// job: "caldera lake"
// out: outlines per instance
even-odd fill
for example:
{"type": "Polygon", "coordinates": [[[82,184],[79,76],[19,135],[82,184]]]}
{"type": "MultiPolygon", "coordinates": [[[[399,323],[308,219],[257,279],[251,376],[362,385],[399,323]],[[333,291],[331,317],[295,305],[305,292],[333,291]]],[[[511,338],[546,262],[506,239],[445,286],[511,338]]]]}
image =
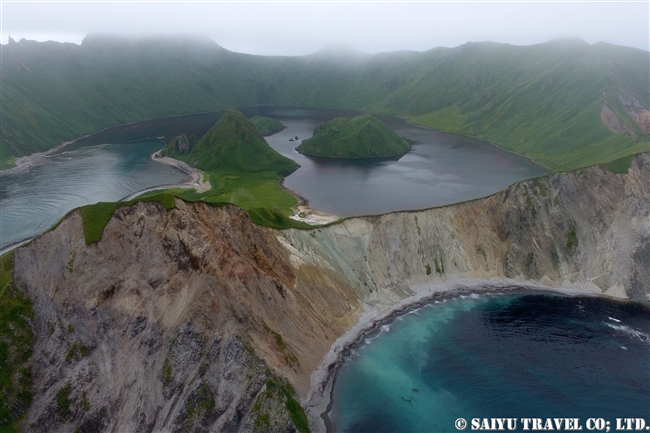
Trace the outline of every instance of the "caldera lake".
{"type": "MultiPolygon", "coordinates": [[[[303,139],[311,137],[316,126],[337,117],[354,117],[361,112],[301,107],[249,107],[240,109],[248,117],[262,115],[280,120],[287,128],[266,138],[269,145],[282,154],[298,162],[301,167],[283,180],[283,185],[301,197],[315,210],[340,217],[377,214],[401,210],[415,210],[451,204],[490,195],[517,181],[546,174],[546,170],[524,157],[507,152],[473,138],[443,133],[411,125],[403,119],[378,116],[386,124],[411,143],[411,151],[397,160],[344,160],[317,158],[301,155],[295,149],[303,139]],[[295,136],[300,138],[296,141],[288,141],[295,136]]],[[[214,112],[151,120],[118,126],[76,141],[48,159],[50,163],[32,169],[26,173],[2,177],[0,188],[0,248],[39,235],[75,207],[102,201],[117,201],[138,191],[157,186],[177,184],[187,180],[187,174],[153,160],[149,157],[174,135],[184,133],[201,137],[224,113],[214,112]]]]}

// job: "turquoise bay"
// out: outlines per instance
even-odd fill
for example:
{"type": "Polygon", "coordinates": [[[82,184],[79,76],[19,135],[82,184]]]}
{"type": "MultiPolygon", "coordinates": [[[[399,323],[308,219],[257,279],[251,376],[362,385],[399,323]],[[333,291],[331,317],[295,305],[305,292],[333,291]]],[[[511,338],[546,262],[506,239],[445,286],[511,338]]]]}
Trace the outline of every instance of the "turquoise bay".
{"type": "MultiPolygon", "coordinates": [[[[645,305],[592,298],[539,294],[505,294],[458,297],[418,308],[379,328],[352,349],[352,354],[339,369],[332,395],[332,407],[329,416],[336,432],[456,432],[455,419],[489,418],[560,417],[580,418],[583,424],[591,417],[601,417],[614,423],[617,417],[650,417],[650,309],[645,305]]],[[[520,420],[517,431],[524,431],[520,420]]]]}

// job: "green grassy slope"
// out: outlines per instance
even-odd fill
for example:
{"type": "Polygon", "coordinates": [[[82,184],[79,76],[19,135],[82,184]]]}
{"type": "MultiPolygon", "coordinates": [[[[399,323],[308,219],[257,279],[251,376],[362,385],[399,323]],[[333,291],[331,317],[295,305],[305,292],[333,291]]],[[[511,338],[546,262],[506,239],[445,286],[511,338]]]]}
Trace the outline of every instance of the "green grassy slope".
{"type": "MultiPolygon", "coordinates": [[[[510,54],[501,58],[499,71],[486,69],[486,74],[475,76],[476,87],[457,90],[463,94],[456,97],[459,102],[411,119],[415,123],[464,134],[474,135],[516,152],[526,154],[541,163],[557,170],[564,170],[609,160],[648,149],[648,138],[630,118],[627,123],[641,140],[622,134],[612,133],[600,120],[601,105],[606,102],[622,118],[627,116],[618,97],[619,93],[641,95],[648,95],[648,81],[641,71],[640,63],[633,68],[617,67],[626,62],[626,66],[643,57],[627,56],[638,52],[623,48],[614,51],[607,45],[589,46],[579,41],[554,41],[531,47],[530,60],[521,62],[523,47],[512,47],[510,54]]],[[[447,76],[459,76],[458,63],[445,62],[440,65],[448,68],[447,76]]],[[[461,65],[462,70],[480,70],[479,65],[474,62],[461,65]]]]}
{"type": "Polygon", "coordinates": [[[31,390],[31,371],[29,363],[32,353],[32,347],[33,333],[30,326],[30,322],[33,318],[32,305],[28,298],[14,285],[13,280],[14,257],[12,251],[0,257],[0,431],[18,431],[14,423],[28,409],[32,399],[31,390]]]}
{"type": "Polygon", "coordinates": [[[299,167],[296,162],[279,154],[269,146],[252,123],[239,110],[229,110],[223,116],[201,139],[187,154],[176,154],[172,156],[207,172],[212,186],[211,190],[199,196],[194,191],[171,191],[182,198],[189,200],[201,200],[213,204],[232,203],[246,210],[256,223],[278,227],[305,227],[305,224],[299,223],[289,218],[293,213],[293,207],[298,204],[298,199],[280,186],[280,176],[289,174],[299,167]]]}
{"type": "Polygon", "coordinates": [[[188,154],[178,157],[205,171],[217,171],[222,174],[227,173],[233,174],[248,173],[271,172],[278,174],[287,174],[298,168],[298,164],[294,161],[281,155],[269,146],[253,124],[240,111],[231,109],[204,135],[188,154]]]}
{"type": "Polygon", "coordinates": [[[234,106],[256,104],[255,87],[249,80],[254,73],[247,70],[239,55],[226,51],[210,40],[194,39],[144,39],[137,41],[99,37],[87,37],[80,46],[50,42],[40,43],[27,41],[3,46],[2,60],[3,66],[3,127],[9,134],[3,134],[2,147],[3,155],[21,155],[53,147],[63,140],[75,138],[116,124],[183,113],[224,109],[234,106]]]}
{"type": "Polygon", "coordinates": [[[647,74],[650,52],[600,43],[591,46],[580,40],[555,40],[542,44],[523,47],[492,43],[470,43],[454,48],[439,48],[424,52],[396,52],[373,55],[322,53],[300,57],[262,57],[229,52],[208,39],[150,39],[131,40],[87,37],[81,45],[22,41],[2,47],[3,72],[1,158],[4,167],[12,163],[10,158],[56,146],[59,142],[120,123],[156,117],[250,105],[306,105],[362,110],[373,113],[405,116],[422,125],[478,137],[530,157],[558,171],[616,159],[648,149],[648,138],[623,107],[622,99],[634,98],[647,108],[650,103],[650,80],[647,74]],[[636,137],[610,131],[599,118],[604,103],[636,137]]]}
{"type": "Polygon", "coordinates": [[[349,119],[345,118],[337,118],[325,124],[319,125],[316,129],[312,138],[303,141],[297,150],[304,154],[324,157],[345,158],[371,158],[401,155],[407,152],[410,148],[409,144],[402,138],[376,118],[366,114],[349,119]]]}

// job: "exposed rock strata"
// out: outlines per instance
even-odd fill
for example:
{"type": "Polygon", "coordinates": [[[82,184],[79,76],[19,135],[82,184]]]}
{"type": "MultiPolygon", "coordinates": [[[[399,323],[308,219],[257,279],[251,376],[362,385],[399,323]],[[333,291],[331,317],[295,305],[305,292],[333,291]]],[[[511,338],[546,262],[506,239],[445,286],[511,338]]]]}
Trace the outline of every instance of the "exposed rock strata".
{"type": "Polygon", "coordinates": [[[627,98],[620,94],[619,95],[619,99],[625,110],[646,135],[650,135],[650,111],[638,101],[634,95],[628,95],[627,98]]]}
{"type": "Polygon", "coordinates": [[[576,287],[645,301],[649,299],[650,219],[650,153],[635,158],[628,174],[614,174],[595,167],[519,183],[490,197],[436,209],[346,220],[339,224],[312,230],[276,230],[253,225],[246,213],[233,206],[213,207],[206,204],[177,202],[177,209],[167,211],[156,203],[140,203],[119,209],[107,225],[101,241],[86,247],[79,212],[72,213],[58,227],[15,251],[15,282],[33,300],[35,341],[33,363],[34,399],[23,426],[32,431],[178,431],[290,431],[294,428],[281,393],[266,392],[266,379],[285,376],[304,399],[310,387],[310,377],[336,339],[356,323],[368,307],[383,311],[413,293],[413,287],[467,278],[507,278],[558,287],[576,287]],[[62,408],[58,398],[67,389],[70,405],[62,408]]]}

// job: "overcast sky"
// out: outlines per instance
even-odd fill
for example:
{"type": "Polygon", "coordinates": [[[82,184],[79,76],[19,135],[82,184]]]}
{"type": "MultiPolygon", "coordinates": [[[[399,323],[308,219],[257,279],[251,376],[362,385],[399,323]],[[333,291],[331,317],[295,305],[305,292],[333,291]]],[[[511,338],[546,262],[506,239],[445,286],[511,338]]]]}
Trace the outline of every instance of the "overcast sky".
{"type": "Polygon", "coordinates": [[[6,45],[9,34],[13,39],[50,40],[78,43],[89,33],[138,35],[143,34],[198,34],[207,36],[231,51],[267,55],[300,55],[312,53],[328,45],[345,45],[370,53],[399,50],[425,50],[440,46],[454,47],[470,41],[492,41],[523,45],[538,43],[559,37],[577,36],[590,43],[602,41],[649,50],[650,41],[650,2],[468,2],[464,3],[436,2],[327,2],[109,2],[10,2],[1,0],[1,41],[6,45]]]}

